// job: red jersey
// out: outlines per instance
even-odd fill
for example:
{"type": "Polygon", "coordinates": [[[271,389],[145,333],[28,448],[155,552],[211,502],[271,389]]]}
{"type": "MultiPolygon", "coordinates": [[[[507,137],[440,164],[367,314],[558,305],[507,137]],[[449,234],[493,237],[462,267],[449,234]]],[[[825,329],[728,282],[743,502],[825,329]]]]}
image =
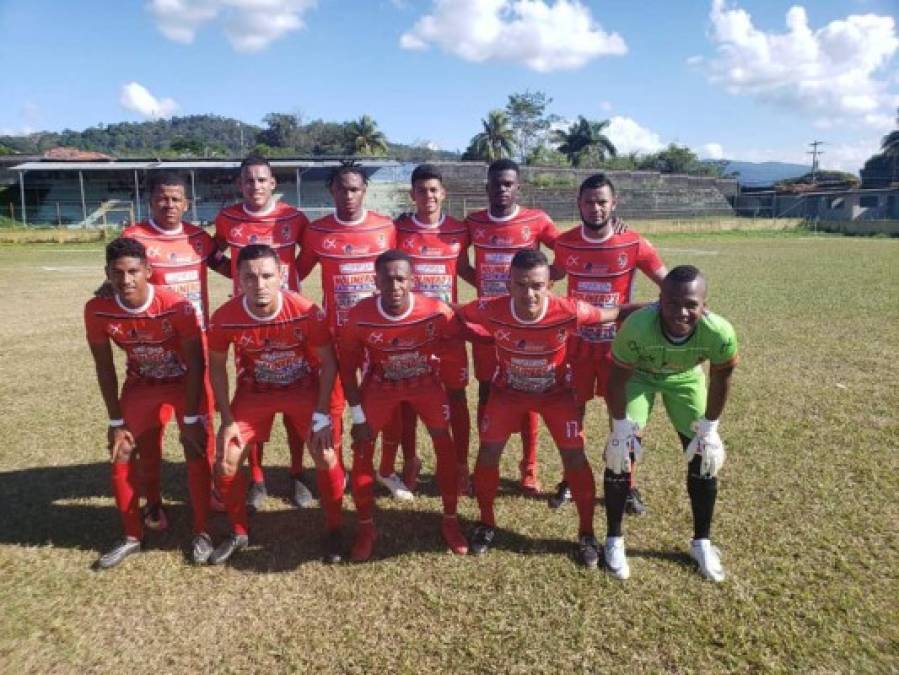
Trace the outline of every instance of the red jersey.
{"type": "Polygon", "coordinates": [[[275,249],[281,262],[282,288],[295,290],[299,288],[295,265],[297,246],[309,221],[303,214],[291,205],[281,202],[276,202],[268,208],[258,212],[248,211],[242,202],[221,210],[215,220],[215,237],[218,242],[227,244],[229,248],[234,294],[240,294],[237,260],[241,249],[250,244],[266,244],[275,249]]]}
{"type": "Polygon", "coordinates": [[[494,297],[508,294],[507,283],[510,277],[511,260],[517,251],[528,248],[537,249],[540,243],[552,248],[559,233],[551,219],[543,211],[518,206],[510,217],[499,218],[490,215],[489,209],[470,213],[465,221],[475,253],[476,286],[478,297],[494,297]]]}
{"type": "Polygon", "coordinates": [[[346,324],[349,311],[360,300],[374,294],[376,290],[375,283],[374,261],[381,253],[395,246],[396,238],[394,225],[389,217],[368,210],[357,222],[342,222],[334,215],[325,216],[311,223],[304,232],[297,268],[300,279],[305,278],[317,262],[321,264],[323,305],[333,330],[346,324]]]}
{"type": "Polygon", "coordinates": [[[549,294],[546,307],[541,316],[532,321],[521,320],[515,315],[511,296],[473,301],[462,308],[459,313],[465,321],[483,326],[494,338],[498,364],[491,383],[502,388],[529,393],[546,393],[558,390],[568,385],[570,380],[566,346],[568,339],[581,325],[599,323],[602,311],[586,303],[549,294]]]}
{"type": "Polygon", "coordinates": [[[429,225],[419,222],[413,214],[396,221],[397,247],[412,257],[413,291],[448,302],[457,302],[457,263],[460,253],[466,250],[469,244],[468,229],[464,224],[449,216],[443,216],[437,224],[429,225]]]}
{"type": "Polygon", "coordinates": [[[218,249],[212,237],[203,229],[188,223],[182,223],[176,230],[166,230],[159,227],[153,219],[124,228],[121,236],[135,239],[144,244],[151,269],[150,283],[159,288],[165,288],[181,295],[194,306],[203,327],[208,324],[209,309],[207,274],[209,265],[214,264],[218,249]]]}
{"type": "Polygon", "coordinates": [[[329,343],[331,339],[323,312],[311,301],[292,291],[282,291],[279,295],[280,308],[270,317],[259,317],[249,309],[244,295],[233,298],[217,309],[211,319],[208,339],[210,351],[227,352],[229,344],[234,344],[237,358],[237,373],[238,387],[248,386],[257,389],[266,389],[311,386],[317,383],[317,358],[316,349],[329,343]]]}
{"type": "Polygon", "coordinates": [[[440,351],[442,341],[458,336],[460,328],[451,309],[439,299],[413,293],[410,309],[401,316],[392,316],[383,311],[379,296],[362,299],[349,313],[349,321],[340,331],[340,355],[345,368],[357,369],[364,361],[367,371],[365,375],[379,381],[401,381],[435,374],[437,370],[436,354],[440,351]]]}
{"type": "MultiPolygon", "coordinates": [[[[640,235],[630,231],[612,235],[602,242],[587,238],[582,224],[560,235],[556,241],[554,264],[568,273],[568,297],[584,301],[596,307],[612,307],[630,302],[633,291],[635,273],[638,268],[648,275],[664,266],[654,247],[640,235]]],[[[578,331],[579,337],[588,342],[612,342],[616,333],[616,321],[595,326],[586,326],[578,331]]]]}
{"type": "Polygon", "coordinates": [[[149,297],[143,307],[133,309],[122,304],[118,297],[106,298],[95,297],[86,303],[84,313],[87,341],[92,344],[101,344],[110,339],[127,353],[126,370],[128,379],[155,383],[179,381],[188,371],[182,347],[182,340],[201,337],[201,330],[198,317],[193,305],[178,294],[166,289],[149,285],[149,297]]]}

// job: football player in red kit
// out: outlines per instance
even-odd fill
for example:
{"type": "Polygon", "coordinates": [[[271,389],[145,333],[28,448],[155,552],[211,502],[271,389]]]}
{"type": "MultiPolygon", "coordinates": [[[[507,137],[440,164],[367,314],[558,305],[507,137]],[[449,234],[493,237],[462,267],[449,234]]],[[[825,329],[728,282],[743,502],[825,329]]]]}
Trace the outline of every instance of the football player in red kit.
{"type": "Polygon", "coordinates": [[[308,438],[310,452],[315,462],[321,503],[326,516],[325,561],[337,562],[342,558],[340,534],[341,509],[344,481],[343,469],[332,447],[330,419],[327,410],[337,367],[330,336],[324,314],[317,306],[297,293],[283,289],[282,271],[276,251],[267,245],[254,244],[244,247],[238,257],[238,276],[242,292],[213,313],[209,330],[210,373],[221,423],[217,439],[215,480],[226,507],[233,533],[217,547],[208,560],[213,564],[221,564],[248,544],[246,482],[239,469],[253,443],[267,442],[275,414],[281,413],[286,424],[298,438],[308,438]],[[230,344],[235,346],[238,361],[236,393],[230,401],[226,363],[230,344]]]}
{"type": "Polygon", "coordinates": [[[366,561],[372,555],[376,532],[373,520],[374,502],[374,438],[403,403],[409,404],[422,419],[433,441],[437,460],[436,475],[443,503],[442,533],[449,548],[456,554],[466,554],[467,546],[456,515],[457,487],[455,452],[449,430],[449,402],[440,382],[438,357],[442,341],[459,338],[461,330],[451,309],[440,300],[412,292],[412,260],[403,251],[388,250],[376,259],[376,280],[378,295],[360,300],[349,312],[348,320],[340,332],[340,370],[347,400],[351,406],[353,447],[352,492],[358,515],[358,526],[351,554],[353,561],[366,561]],[[358,385],[357,374],[364,364],[365,374],[362,386],[358,385]]]}
{"type": "Polygon", "coordinates": [[[599,553],[593,530],[595,490],[594,476],[584,451],[584,441],[577,405],[570,387],[570,369],[566,349],[569,338],[581,327],[615,320],[619,314],[618,308],[598,308],[578,300],[558,297],[552,294],[549,263],[541,251],[526,249],[515,254],[510,263],[509,295],[475,301],[461,308],[458,313],[465,321],[483,326],[494,338],[497,366],[491,384],[491,392],[479,427],[480,447],[474,473],[474,489],[480,510],[480,520],[470,539],[470,548],[475,555],[486,554],[495,537],[494,503],[498,485],[500,456],[510,435],[519,428],[522,414],[540,413],[560,452],[565,477],[571,488],[579,519],[579,554],[583,563],[592,569],[598,565],[599,553]]]}
{"type": "Polygon", "coordinates": [[[195,563],[205,563],[212,552],[211,541],[206,531],[210,486],[210,449],[209,404],[204,394],[204,363],[200,324],[195,308],[179,294],[149,284],[150,270],[144,245],[132,238],[118,238],[106,246],[106,272],[113,291],[113,297],[95,297],[86,304],[84,314],[87,338],[95,364],[99,386],[109,417],[108,435],[113,491],[124,528],[124,538],[97,560],[98,569],[112,568],[142,548],[143,524],[139,510],[139,489],[135,465],[144,449],[158,444],[160,419],[173,413],[178,421],[187,465],[189,490],[193,512],[193,539],[191,557],[195,563]],[[123,349],[127,354],[125,383],[119,392],[111,342],[123,349]]]}
{"type": "MultiPolygon", "coordinates": [[[[520,185],[518,164],[508,158],[492,162],[488,167],[487,182],[488,209],[471,213],[466,219],[470,242],[474,249],[474,279],[479,299],[506,295],[511,260],[518,250],[539,248],[540,244],[552,248],[559,233],[548,215],[542,211],[521,207],[516,202],[520,185]]],[[[534,411],[522,418],[521,428],[523,455],[520,467],[522,489],[528,494],[536,495],[540,490],[537,472],[537,438],[538,416],[534,411]]],[[[476,375],[479,384],[478,421],[482,419],[490,393],[490,383],[497,367],[495,352],[491,346],[475,343],[472,348],[476,375]]],[[[472,276],[468,264],[462,264],[459,270],[460,277],[467,278],[472,276]]]]}
{"type": "MultiPolygon", "coordinates": [[[[250,244],[267,244],[276,251],[281,269],[281,279],[285,289],[296,291],[300,288],[295,266],[297,249],[308,221],[304,214],[292,206],[275,198],[274,191],[277,185],[268,159],[252,153],[241,162],[238,184],[243,200],[224,209],[215,218],[215,239],[221,249],[230,250],[234,295],[240,294],[236,261],[241,249],[250,244]]],[[[288,425],[287,432],[291,458],[290,473],[293,479],[294,501],[300,507],[310,506],[314,498],[302,479],[303,439],[296,437],[288,425]]],[[[267,493],[262,466],[263,450],[261,444],[250,448],[249,461],[252,479],[248,495],[248,503],[252,510],[258,509],[267,493]]]]}
{"type": "MultiPolygon", "coordinates": [[[[614,213],[617,203],[615,187],[605,174],[599,173],[587,177],[579,187],[578,204],[582,224],[560,235],[556,242],[554,267],[568,274],[568,297],[585,301],[597,307],[612,307],[631,301],[637,269],[659,286],[668,272],[653,246],[636,232],[625,230],[614,213]]],[[[587,402],[595,396],[605,397],[606,382],[612,365],[611,346],[617,331],[617,321],[580,329],[569,347],[575,393],[583,421],[587,402]]],[[[627,511],[637,516],[646,512],[638,489],[632,483],[626,503],[627,511]]],[[[570,489],[563,479],[549,500],[550,507],[557,508],[570,499],[570,489]]],[[[633,482],[635,474],[634,464],[629,475],[633,482]]]]}

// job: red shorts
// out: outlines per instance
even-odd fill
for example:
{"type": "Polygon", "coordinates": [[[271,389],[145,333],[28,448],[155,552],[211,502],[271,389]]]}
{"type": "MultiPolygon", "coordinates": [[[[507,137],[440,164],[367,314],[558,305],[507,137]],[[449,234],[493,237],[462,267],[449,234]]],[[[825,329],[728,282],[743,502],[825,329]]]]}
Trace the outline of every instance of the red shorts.
{"type": "MultiPolygon", "coordinates": [[[[170,383],[150,384],[145,381],[126,380],[121,392],[120,404],[126,425],[136,439],[148,431],[164,427],[171,418],[175,416],[180,430],[183,426],[183,418],[185,410],[185,382],[179,381],[170,383]]],[[[208,436],[212,439],[212,411],[209,405],[210,399],[204,387],[201,397],[198,414],[204,416],[208,436]]]]}
{"type": "Polygon", "coordinates": [[[492,386],[479,431],[480,441],[484,443],[494,443],[505,444],[511,435],[521,430],[521,421],[526,413],[536,412],[541,415],[558,448],[563,450],[584,449],[584,439],[579,419],[579,412],[572,392],[567,390],[544,395],[512,391],[492,386]]]}
{"type": "Polygon", "coordinates": [[[472,344],[472,351],[474,362],[476,379],[480,382],[490,382],[492,379],[498,366],[495,346],[490,344],[482,344],[476,342],[472,344]]]}
{"type": "Polygon", "coordinates": [[[264,391],[255,391],[248,388],[238,389],[231,404],[232,415],[239,427],[241,438],[244,444],[268,442],[275,415],[280,412],[283,416],[285,424],[290,426],[301,438],[306,438],[311,427],[311,418],[316,406],[318,394],[318,387],[310,387],[287,389],[275,389],[264,391]]]}
{"type": "Polygon", "coordinates": [[[608,379],[612,363],[611,342],[586,342],[574,337],[569,344],[569,359],[572,375],[572,383],[576,399],[579,404],[584,404],[595,396],[604,398],[606,392],[608,379]]]}
{"type": "Polygon", "coordinates": [[[464,389],[467,385],[469,368],[467,352],[463,340],[446,347],[440,356],[439,375],[444,387],[449,390],[464,389]]]}
{"type": "Polygon", "coordinates": [[[436,376],[426,376],[406,381],[381,381],[369,380],[364,383],[361,390],[361,403],[368,423],[373,434],[377,434],[390,422],[395,410],[406,401],[415,411],[426,427],[433,429],[448,429],[449,405],[446,393],[436,376]]]}

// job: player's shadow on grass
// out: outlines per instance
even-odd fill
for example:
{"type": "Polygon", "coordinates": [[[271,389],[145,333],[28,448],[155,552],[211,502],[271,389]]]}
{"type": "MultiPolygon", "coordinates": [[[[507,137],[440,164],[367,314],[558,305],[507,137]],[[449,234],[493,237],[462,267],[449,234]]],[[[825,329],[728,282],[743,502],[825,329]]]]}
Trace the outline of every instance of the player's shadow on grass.
{"type": "Polygon", "coordinates": [[[691,569],[697,567],[695,562],[688,553],[681,551],[662,550],[640,549],[635,549],[627,548],[627,556],[630,558],[637,558],[652,559],[670,562],[691,569]]]}

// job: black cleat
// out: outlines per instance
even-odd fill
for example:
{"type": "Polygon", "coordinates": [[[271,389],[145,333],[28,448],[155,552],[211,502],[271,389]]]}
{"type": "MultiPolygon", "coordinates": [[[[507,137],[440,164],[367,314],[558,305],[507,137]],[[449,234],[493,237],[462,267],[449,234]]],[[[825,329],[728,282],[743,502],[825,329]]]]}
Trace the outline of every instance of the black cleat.
{"type": "Polygon", "coordinates": [[[95,564],[95,568],[100,570],[109,569],[118,565],[127,557],[133,554],[140,552],[142,544],[140,540],[125,538],[116,543],[112,548],[98,559],[95,564]]]}
{"type": "Polygon", "coordinates": [[[598,544],[593,534],[583,534],[578,537],[579,558],[583,565],[589,569],[596,569],[598,566],[599,557],[598,544]]]}
{"type": "Polygon", "coordinates": [[[195,564],[204,564],[208,562],[214,550],[210,536],[204,532],[195,536],[191,545],[191,561],[195,564]]]}
{"type": "Polygon", "coordinates": [[[571,492],[567,482],[563,480],[556,487],[555,493],[548,498],[548,506],[552,509],[557,509],[561,507],[572,500],[571,492]]]}
{"type": "Polygon", "coordinates": [[[267,495],[266,487],[264,482],[252,482],[247,493],[247,508],[250,513],[254,513],[260,510],[267,495]]]}
{"type": "Polygon", "coordinates": [[[216,547],[208,559],[209,564],[214,565],[219,565],[224,563],[236,552],[246,548],[248,545],[248,536],[244,534],[232,534],[216,547]]]}
{"type": "Polygon", "coordinates": [[[475,528],[470,539],[469,550],[471,554],[478,556],[486,554],[493,542],[495,535],[495,528],[486,525],[482,523],[478,523],[475,528]]]}
{"type": "Polygon", "coordinates": [[[323,539],[323,562],[327,564],[340,564],[344,559],[344,547],[342,534],[340,529],[327,531],[323,539]]]}
{"type": "Polygon", "coordinates": [[[638,516],[645,515],[647,510],[639,491],[636,487],[630,487],[625,504],[625,511],[629,514],[638,516]]]}

